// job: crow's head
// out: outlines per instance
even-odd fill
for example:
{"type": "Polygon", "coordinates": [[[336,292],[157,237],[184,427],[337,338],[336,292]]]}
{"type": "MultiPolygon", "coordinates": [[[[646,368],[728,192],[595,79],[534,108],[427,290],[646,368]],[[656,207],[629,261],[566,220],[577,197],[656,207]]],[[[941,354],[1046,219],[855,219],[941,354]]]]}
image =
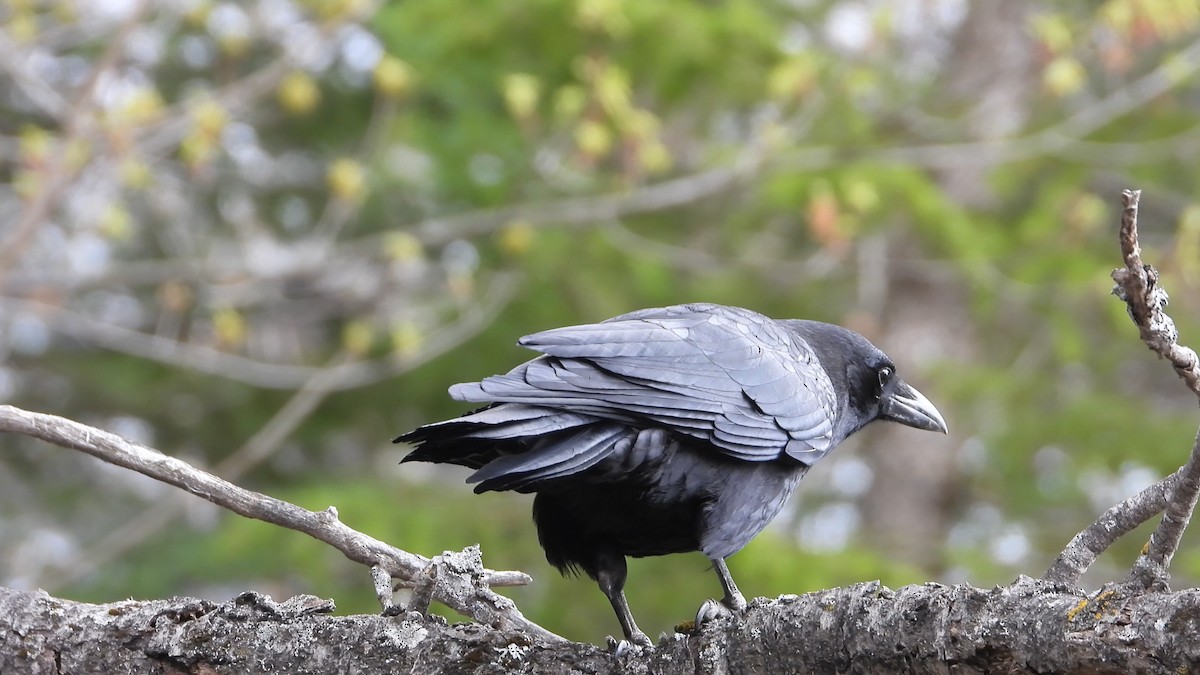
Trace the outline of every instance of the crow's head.
{"type": "Polygon", "coordinates": [[[900,378],[891,359],[863,337],[854,332],[836,325],[812,321],[790,320],[782,322],[811,347],[831,380],[837,396],[839,409],[835,417],[834,443],[839,442],[876,419],[895,421],[914,428],[947,433],[946,423],[937,408],[920,392],[900,378]]]}

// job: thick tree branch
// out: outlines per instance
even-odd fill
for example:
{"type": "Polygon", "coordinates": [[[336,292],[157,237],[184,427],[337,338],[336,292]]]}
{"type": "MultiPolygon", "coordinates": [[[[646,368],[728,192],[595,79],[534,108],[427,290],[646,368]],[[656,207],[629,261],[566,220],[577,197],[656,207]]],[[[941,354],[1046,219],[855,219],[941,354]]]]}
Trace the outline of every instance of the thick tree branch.
{"type": "Polygon", "coordinates": [[[1089,594],[1025,579],[1013,585],[989,590],[928,584],[891,590],[874,582],[774,600],[754,600],[742,618],[713,621],[699,633],[669,635],[652,649],[635,648],[617,657],[593,645],[563,642],[547,644],[529,636],[473,624],[446,625],[441,619],[412,613],[396,616],[329,616],[333,603],[304,595],[279,604],[254,592],[225,603],[180,599],[90,605],[51,598],[43,593],[0,589],[0,671],[29,673],[140,672],[150,673],[347,672],[488,673],[496,672],[675,673],[972,673],[1083,672],[1096,674],[1192,672],[1200,658],[1200,640],[1195,627],[1200,611],[1200,590],[1171,593],[1134,593],[1120,587],[1089,594]]]}
{"type": "MultiPolygon", "coordinates": [[[[1178,343],[1178,333],[1172,319],[1164,311],[1168,301],[1168,293],[1159,284],[1158,271],[1142,261],[1138,235],[1137,216],[1140,190],[1126,190],[1122,192],[1123,208],[1119,239],[1125,266],[1111,272],[1116,285],[1112,292],[1126,302],[1129,313],[1147,347],[1171,363],[1175,371],[1193,393],[1200,398],[1200,362],[1193,350],[1178,343]]],[[[1170,564],[1200,496],[1200,432],[1188,460],[1181,471],[1164,514],[1148,545],[1131,572],[1129,580],[1143,585],[1166,584],[1170,564]]]]}
{"type": "Polygon", "coordinates": [[[483,568],[478,547],[472,547],[460,553],[446,553],[431,560],[399,549],[352,529],[339,521],[333,506],[321,512],[315,512],[239,487],[181,461],[108,432],[59,417],[26,411],[12,406],[0,406],[0,430],[30,436],[64,447],[79,450],[110,463],[127,468],[180,488],[241,515],[296,530],[333,546],[351,560],[386,570],[389,575],[408,585],[420,580],[420,573],[431,565],[437,568],[437,582],[432,598],[493,628],[520,630],[541,640],[550,641],[562,639],[524,618],[510,600],[493,592],[490,586],[523,585],[531,580],[522,572],[496,572],[483,568]]]}

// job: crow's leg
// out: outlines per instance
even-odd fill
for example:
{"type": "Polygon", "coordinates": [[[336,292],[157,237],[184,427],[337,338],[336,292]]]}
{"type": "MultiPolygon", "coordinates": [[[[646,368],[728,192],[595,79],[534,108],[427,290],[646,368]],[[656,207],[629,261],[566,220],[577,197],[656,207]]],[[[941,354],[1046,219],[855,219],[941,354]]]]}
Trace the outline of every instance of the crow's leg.
{"type": "Polygon", "coordinates": [[[637,627],[623,591],[627,575],[627,567],[625,557],[619,554],[606,554],[597,561],[595,577],[601,590],[608,598],[621,625],[626,640],[639,645],[649,647],[653,644],[646,634],[637,627]]]}
{"type": "Polygon", "coordinates": [[[744,597],[737,587],[724,559],[722,558],[717,558],[712,560],[714,568],[719,578],[724,594],[721,602],[728,608],[735,611],[740,611],[746,609],[747,603],[744,597]]]}
{"type": "Polygon", "coordinates": [[[712,562],[724,592],[724,596],[719,603],[710,599],[704,602],[697,612],[695,623],[697,628],[708,621],[742,611],[747,607],[746,601],[736,585],[723,558],[712,558],[712,562]]]}

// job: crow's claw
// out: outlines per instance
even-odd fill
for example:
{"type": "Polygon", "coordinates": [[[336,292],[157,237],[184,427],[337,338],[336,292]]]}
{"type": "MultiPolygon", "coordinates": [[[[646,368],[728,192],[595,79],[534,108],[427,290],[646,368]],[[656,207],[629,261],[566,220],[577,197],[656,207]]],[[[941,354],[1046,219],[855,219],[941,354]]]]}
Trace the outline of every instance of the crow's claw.
{"type": "Polygon", "coordinates": [[[696,630],[700,630],[704,624],[710,621],[734,616],[735,611],[723,603],[712,599],[709,599],[704,602],[697,611],[695,622],[696,630]]]}
{"type": "Polygon", "coordinates": [[[653,645],[649,638],[643,633],[639,633],[632,636],[633,642],[624,639],[618,640],[611,636],[607,636],[606,640],[608,649],[610,653],[619,658],[631,653],[641,648],[652,648],[653,645]]]}

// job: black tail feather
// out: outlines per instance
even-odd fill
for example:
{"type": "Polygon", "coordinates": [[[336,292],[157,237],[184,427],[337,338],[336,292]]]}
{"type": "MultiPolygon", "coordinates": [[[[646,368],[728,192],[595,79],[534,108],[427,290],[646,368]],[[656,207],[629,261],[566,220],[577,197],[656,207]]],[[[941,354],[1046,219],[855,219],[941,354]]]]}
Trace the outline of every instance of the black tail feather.
{"type": "MultiPolygon", "coordinates": [[[[493,404],[454,419],[426,425],[395,438],[393,442],[417,446],[401,462],[419,461],[460,465],[477,470],[500,458],[515,466],[523,466],[528,462],[524,459],[512,460],[508,458],[535,452],[540,456],[544,450],[557,448],[554,441],[575,435],[595,426],[612,424],[590,416],[528,405],[510,404],[493,404]]],[[[579,451],[600,452],[589,444],[579,451]]],[[[566,461],[571,458],[564,455],[553,461],[566,461]]],[[[482,489],[514,489],[510,487],[487,487],[482,489]]],[[[582,469],[587,457],[576,462],[582,469]]],[[[567,462],[560,469],[568,469],[571,464],[567,462]]],[[[534,469],[519,470],[525,473],[534,469]]]]}
{"type": "Polygon", "coordinates": [[[467,479],[467,483],[478,483],[474,492],[513,490],[520,492],[529,492],[537,488],[539,484],[585,471],[608,457],[620,441],[637,433],[621,424],[610,422],[598,422],[587,426],[560,431],[540,438],[526,452],[501,456],[489,462],[467,479]]]}

